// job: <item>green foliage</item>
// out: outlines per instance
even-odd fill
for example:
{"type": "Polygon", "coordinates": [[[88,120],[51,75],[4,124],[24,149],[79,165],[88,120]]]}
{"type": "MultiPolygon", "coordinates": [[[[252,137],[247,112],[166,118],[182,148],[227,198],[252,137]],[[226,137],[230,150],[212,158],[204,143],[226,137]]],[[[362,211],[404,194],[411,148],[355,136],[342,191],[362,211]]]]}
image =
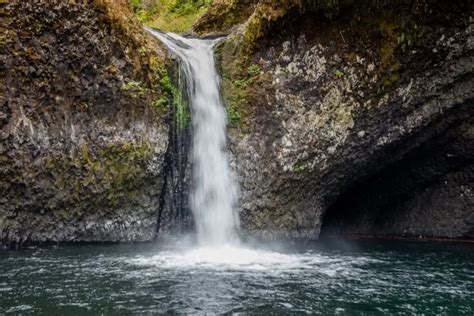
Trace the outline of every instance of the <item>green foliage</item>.
{"type": "Polygon", "coordinates": [[[132,6],[134,12],[138,12],[138,11],[140,8],[141,4],[141,0],[130,0],[130,2],[132,6]]]}
{"type": "Polygon", "coordinates": [[[149,0],[145,2],[138,0],[130,0],[135,13],[141,22],[147,25],[164,31],[181,32],[188,30],[197,19],[204,14],[212,2],[212,0],[149,0]]]}
{"type": "Polygon", "coordinates": [[[165,109],[167,106],[169,102],[168,98],[164,95],[161,96],[161,97],[157,99],[152,102],[152,106],[159,109],[165,109]]]}
{"type": "Polygon", "coordinates": [[[236,80],[234,81],[234,85],[239,88],[246,88],[250,85],[254,83],[261,71],[260,66],[256,64],[251,64],[247,69],[247,71],[246,76],[241,79],[236,80]]]}
{"type": "Polygon", "coordinates": [[[261,67],[257,64],[251,64],[243,74],[241,78],[233,81],[229,85],[229,78],[224,78],[226,95],[227,111],[227,117],[230,125],[235,127],[238,123],[242,121],[243,116],[241,110],[243,108],[248,104],[249,89],[251,85],[255,83],[261,72],[261,67]]]}
{"type": "Polygon", "coordinates": [[[242,116],[238,109],[235,106],[231,105],[226,108],[227,114],[227,118],[231,126],[236,126],[240,120],[241,120],[242,116]]]}
{"type": "Polygon", "coordinates": [[[401,63],[400,56],[415,46],[415,43],[422,41],[425,29],[414,23],[414,20],[401,21],[394,19],[389,15],[382,15],[378,24],[380,31],[383,35],[384,40],[380,46],[379,52],[381,67],[384,71],[383,75],[382,82],[385,87],[389,87],[397,83],[400,79],[400,71],[401,63]]]}
{"type": "Polygon", "coordinates": [[[404,52],[408,49],[412,47],[414,39],[410,34],[407,34],[403,32],[397,36],[397,46],[404,52]]]}
{"type": "Polygon", "coordinates": [[[124,143],[110,144],[104,147],[95,149],[90,148],[88,144],[83,144],[78,150],[71,155],[67,155],[59,157],[52,157],[48,158],[46,166],[54,177],[56,186],[65,190],[72,199],[80,200],[82,194],[90,194],[91,189],[99,199],[108,200],[108,203],[116,204],[120,203],[121,199],[136,191],[143,183],[146,172],[146,167],[149,160],[153,155],[152,145],[147,142],[126,142],[124,143]]]}
{"type": "MultiPolygon", "coordinates": [[[[224,74],[223,78],[223,88],[228,122],[231,127],[242,127],[245,125],[244,118],[244,114],[249,103],[249,98],[251,86],[253,85],[260,76],[261,72],[261,67],[257,64],[252,64],[237,73],[235,73],[231,76],[224,74]]],[[[220,55],[222,54],[222,50],[219,46],[216,54],[220,55]]]]}
{"type": "MultiPolygon", "coordinates": [[[[163,110],[167,108],[167,107],[177,94],[175,91],[176,89],[172,83],[167,71],[164,66],[160,66],[157,70],[157,74],[158,78],[160,78],[158,83],[160,88],[161,94],[158,98],[151,102],[151,105],[156,108],[163,110]]],[[[141,97],[149,93],[157,93],[157,87],[150,89],[146,88],[142,82],[133,80],[129,80],[122,85],[121,90],[127,92],[134,98],[141,97]]]]}
{"type": "Polygon", "coordinates": [[[260,66],[256,64],[253,64],[249,66],[247,70],[247,73],[250,78],[253,78],[259,75],[261,71],[261,70],[260,66]]]}
{"type": "Polygon", "coordinates": [[[158,70],[158,74],[160,78],[161,78],[159,82],[161,90],[163,94],[167,94],[170,96],[172,95],[173,87],[173,85],[169,76],[166,70],[167,69],[161,68],[158,70]]]}
{"type": "Polygon", "coordinates": [[[171,79],[167,71],[164,67],[158,68],[158,76],[161,78],[159,82],[160,88],[162,93],[161,97],[153,102],[153,106],[160,108],[165,108],[167,105],[172,104],[174,108],[175,112],[175,116],[177,121],[177,126],[180,128],[186,128],[189,124],[191,117],[189,110],[189,107],[183,95],[181,90],[173,84],[171,79]]]}
{"type": "Polygon", "coordinates": [[[298,164],[295,164],[293,168],[294,172],[298,173],[302,173],[306,171],[307,170],[307,166],[305,164],[301,164],[297,163],[298,164]]]}
{"type": "Polygon", "coordinates": [[[341,78],[345,75],[344,74],[342,71],[338,70],[335,71],[335,75],[337,78],[341,78]]]}
{"type": "Polygon", "coordinates": [[[145,94],[150,90],[145,87],[143,83],[139,81],[130,80],[128,81],[122,85],[121,90],[124,91],[128,92],[131,96],[136,97],[140,97],[145,95],[145,94]]]}
{"type": "Polygon", "coordinates": [[[188,105],[186,101],[183,97],[183,95],[180,89],[175,87],[176,86],[172,86],[173,105],[175,109],[175,115],[177,122],[177,126],[182,129],[187,127],[188,126],[191,119],[191,117],[188,105]]]}
{"type": "Polygon", "coordinates": [[[147,51],[145,47],[141,46],[143,47],[140,47],[138,51],[139,51],[140,56],[144,57],[145,56],[147,55],[147,51]]]}

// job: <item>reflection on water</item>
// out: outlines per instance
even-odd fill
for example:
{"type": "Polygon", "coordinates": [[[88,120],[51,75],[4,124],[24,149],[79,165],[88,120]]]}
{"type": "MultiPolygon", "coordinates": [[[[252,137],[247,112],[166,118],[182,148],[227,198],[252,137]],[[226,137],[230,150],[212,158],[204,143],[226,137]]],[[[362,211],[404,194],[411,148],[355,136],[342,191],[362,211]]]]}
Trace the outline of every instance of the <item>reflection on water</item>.
{"type": "Polygon", "coordinates": [[[100,313],[123,314],[148,312],[213,313],[283,313],[294,312],[347,315],[356,313],[411,313],[472,315],[474,311],[474,244],[409,242],[372,242],[332,245],[314,244],[286,249],[281,247],[270,249],[224,246],[217,248],[205,248],[189,249],[178,244],[86,246],[74,246],[0,253],[0,313],[29,314],[95,314],[100,313]]]}

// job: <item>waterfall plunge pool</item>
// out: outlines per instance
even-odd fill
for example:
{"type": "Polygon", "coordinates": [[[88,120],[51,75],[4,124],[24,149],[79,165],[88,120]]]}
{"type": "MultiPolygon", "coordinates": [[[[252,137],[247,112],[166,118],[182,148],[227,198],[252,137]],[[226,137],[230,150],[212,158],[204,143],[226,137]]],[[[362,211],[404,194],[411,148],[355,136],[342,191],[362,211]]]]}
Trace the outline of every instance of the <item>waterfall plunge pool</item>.
{"type": "Polygon", "coordinates": [[[329,315],[382,314],[427,314],[472,315],[474,311],[474,244],[392,241],[352,241],[354,242],[315,243],[302,246],[259,248],[223,246],[218,248],[189,248],[178,242],[132,245],[93,245],[40,248],[11,252],[0,252],[0,314],[118,315],[167,313],[202,314],[267,314],[309,313],[329,315]]]}
{"type": "Polygon", "coordinates": [[[0,314],[71,315],[187,314],[255,314],[264,315],[287,314],[357,315],[362,314],[427,314],[474,315],[474,244],[466,244],[388,241],[315,243],[296,246],[228,246],[238,244],[239,221],[235,206],[238,194],[238,186],[229,163],[226,147],[226,116],[220,93],[220,80],[216,70],[213,52],[215,41],[186,38],[173,34],[146,29],[162,41],[179,59],[181,79],[180,87],[189,98],[193,132],[192,149],[193,181],[190,202],[196,224],[197,244],[209,246],[198,248],[180,241],[135,245],[79,245],[31,249],[14,252],[0,252],[0,314]]]}

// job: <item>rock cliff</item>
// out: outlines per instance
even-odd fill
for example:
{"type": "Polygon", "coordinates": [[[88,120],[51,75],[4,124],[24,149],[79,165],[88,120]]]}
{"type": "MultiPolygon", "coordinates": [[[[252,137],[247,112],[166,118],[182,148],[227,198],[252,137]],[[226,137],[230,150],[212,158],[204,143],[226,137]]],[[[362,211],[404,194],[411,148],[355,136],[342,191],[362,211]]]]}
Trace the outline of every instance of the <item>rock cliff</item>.
{"type": "Polygon", "coordinates": [[[126,1],[97,0],[93,1],[13,1],[1,2],[2,35],[0,51],[1,64],[0,141],[0,245],[15,247],[27,243],[98,241],[140,241],[154,239],[157,230],[158,208],[164,160],[168,139],[168,130],[159,82],[165,71],[163,67],[164,54],[145,35],[141,25],[137,22],[126,1]]]}
{"type": "MultiPolygon", "coordinates": [[[[318,238],[322,228],[324,235],[394,235],[462,238],[473,236],[473,180],[472,165],[474,160],[473,107],[474,65],[471,2],[462,1],[454,5],[441,1],[427,3],[420,1],[386,3],[322,1],[289,1],[275,3],[267,1],[252,1],[252,10],[240,25],[229,23],[227,41],[219,48],[225,96],[231,121],[230,139],[235,166],[240,176],[242,190],[241,205],[241,218],[243,226],[250,234],[265,238],[318,238]]],[[[233,18],[241,1],[232,1],[212,8],[194,28],[197,33],[219,33],[228,21],[239,21],[233,18]]]]}

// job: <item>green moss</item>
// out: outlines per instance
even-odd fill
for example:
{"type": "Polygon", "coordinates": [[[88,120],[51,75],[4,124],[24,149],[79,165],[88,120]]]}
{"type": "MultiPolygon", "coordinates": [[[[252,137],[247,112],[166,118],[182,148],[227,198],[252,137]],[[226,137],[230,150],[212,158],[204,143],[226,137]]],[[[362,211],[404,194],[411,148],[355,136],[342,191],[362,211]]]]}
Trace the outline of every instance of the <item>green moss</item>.
{"type": "Polygon", "coordinates": [[[260,66],[257,64],[251,64],[247,69],[247,73],[249,78],[254,78],[260,74],[261,70],[260,66]]]}
{"type": "Polygon", "coordinates": [[[90,162],[89,157],[89,150],[87,144],[83,144],[81,147],[82,157],[83,160],[89,163],[90,162]]]}
{"type": "Polygon", "coordinates": [[[158,85],[154,88],[162,93],[159,98],[153,101],[152,105],[156,107],[166,107],[166,102],[170,96],[172,91],[172,85],[170,77],[167,70],[163,64],[160,64],[154,69],[156,74],[158,85]]]}
{"type": "Polygon", "coordinates": [[[130,2],[132,6],[132,8],[134,12],[138,12],[140,9],[140,7],[142,0],[130,0],[130,2]]]}
{"type": "Polygon", "coordinates": [[[399,71],[392,71],[386,76],[383,82],[384,85],[387,86],[391,86],[396,83],[400,80],[400,74],[397,72],[399,71]]]}
{"type": "Polygon", "coordinates": [[[177,122],[177,126],[182,129],[188,127],[191,120],[191,115],[190,113],[188,104],[183,96],[183,95],[182,91],[178,88],[174,86],[173,86],[172,90],[172,94],[173,104],[175,111],[175,115],[177,122]]]}
{"type": "Polygon", "coordinates": [[[163,95],[159,98],[157,99],[152,102],[152,106],[158,109],[162,110],[166,109],[169,103],[169,101],[167,97],[163,95]]]}
{"type": "Polygon", "coordinates": [[[391,86],[400,80],[400,76],[401,58],[403,54],[407,53],[409,49],[413,48],[417,42],[421,41],[424,32],[422,27],[420,27],[411,20],[407,20],[402,17],[394,16],[389,12],[380,16],[379,25],[379,29],[383,37],[379,47],[379,52],[380,64],[382,75],[382,82],[385,87],[391,86]]]}
{"type": "Polygon", "coordinates": [[[414,39],[411,35],[403,32],[397,36],[397,46],[404,52],[410,48],[412,47],[414,39]]]}
{"type": "Polygon", "coordinates": [[[167,71],[164,67],[162,67],[158,69],[158,75],[160,79],[159,83],[162,93],[167,94],[172,94],[173,89],[173,85],[171,81],[170,77],[167,71]]]}
{"type": "Polygon", "coordinates": [[[236,127],[241,120],[242,119],[242,115],[239,110],[235,105],[235,103],[226,107],[227,114],[227,118],[229,122],[229,123],[232,127],[236,127]]]}
{"type": "Polygon", "coordinates": [[[127,92],[133,97],[140,97],[145,95],[149,91],[142,82],[139,81],[129,80],[122,85],[121,90],[127,92]]]}
{"type": "Polygon", "coordinates": [[[121,199],[131,194],[135,194],[145,181],[147,164],[153,154],[151,145],[147,142],[141,143],[126,142],[121,144],[111,144],[93,152],[88,144],[83,144],[79,149],[79,154],[68,155],[63,157],[54,157],[47,160],[46,166],[53,177],[57,187],[66,192],[72,199],[80,200],[83,195],[88,195],[93,194],[97,196],[97,203],[103,203],[105,200],[114,205],[120,203],[121,199]]]}
{"type": "Polygon", "coordinates": [[[234,80],[234,84],[236,87],[245,89],[246,88],[250,85],[254,83],[261,71],[260,66],[256,64],[251,64],[247,69],[246,77],[245,75],[240,79],[234,80]]]}
{"type": "Polygon", "coordinates": [[[234,84],[236,83],[225,79],[223,87],[224,93],[224,97],[226,105],[227,117],[229,122],[232,127],[237,127],[243,118],[243,112],[247,106],[248,93],[246,85],[245,87],[234,84]]]}
{"type": "Polygon", "coordinates": [[[223,81],[223,87],[225,102],[227,106],[227,116],[230,126],[235,127],[241,126],[244,118],[244,114],[249,103],[249,98],[252,94],[251,91],[252,87],[259,78],[262,70],[258,64],[252,64],[245,68],[247,70],[233,75],[235,76],[239,76],[238,79],[232,80],[232,77],[228,76],[224,76],[223,81]]]}
{"type": "Polygon", "coordinates": [[[249,50],[252,49],[258,38],[259,38],[263,35],[262,28],[263,30],[264,21],[261,16],[257,15],[254,15],[254,16],[250,18],[247,24],[247,28],[245,30],[243,38],[243,43],[245,48],[249,50]]]}
{"type": "Polygon", "coordinates": [[[160,88],[162,92],[162,96],[158,99],[153,102],[153,105],[158,108],[164,108],[169,105],[171,105],[174,107],[176,122],[177,120],[177,126],[182,129],[188,127],[191,119],[191,115],[189,110],[189,106],[180,88],[175,85],[172,81],[170,76],[167,70],[163,67],[158,69],[158,76],[161,78],[159,82],[160,88]]]}
{"type": "Polygon", "coordinates": [[[303,164],[295,164],[293,168],[294,172],[298,173],[302,173],[306,171],[307,169],[307,167],[303,164]]]}
{"type": "Polygon", "coordinates": [[[140,47],[138,51],[139,51],[140,56],[144,57],[146,56],[148,52],[146,48],[142,46],[143,47],[140,47]]]}
{"type": "Polygon", "coordinates": [[[384,15],[381,15],[379,22],[379,28],[382,35],[383,39],[380,43],[379,49],[380,69],[382,78],[382,82],[383,86],[388,87],[398,81],[399,77],[398,71],[400,63],[395,53],[398,45],[397,43],[399,35],[397,31],[398,27],[393,17],[384,15]]]}

